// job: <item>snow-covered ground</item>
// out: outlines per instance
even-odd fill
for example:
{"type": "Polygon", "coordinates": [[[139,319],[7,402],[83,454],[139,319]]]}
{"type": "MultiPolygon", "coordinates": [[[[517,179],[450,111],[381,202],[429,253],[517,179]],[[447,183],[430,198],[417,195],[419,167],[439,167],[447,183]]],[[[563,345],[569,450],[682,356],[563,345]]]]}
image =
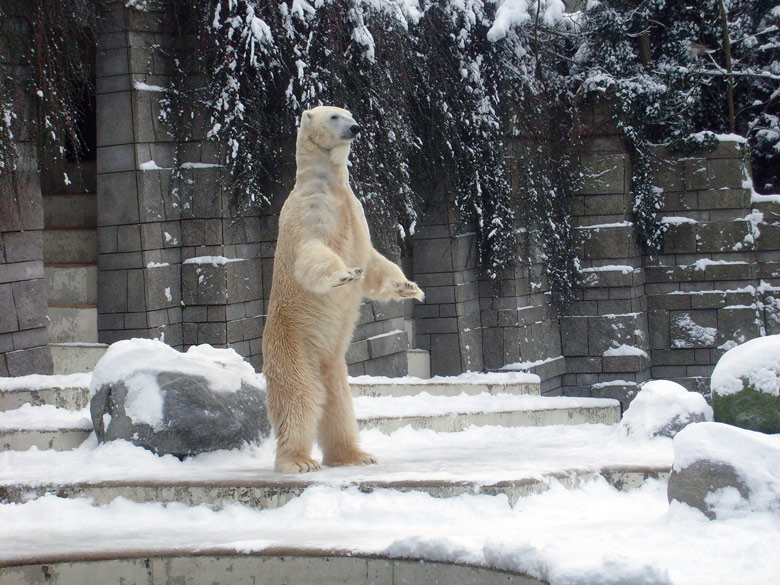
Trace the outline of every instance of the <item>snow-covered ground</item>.
{"type": "MultiPolygon", "coordinates": [[[[364,447],[380,456],[381,466],[329,469],[302,477],[314,482],[300,497],[279,508],[261,511],[240,505],[188,507],[182,504],[136,503],[120,498],[105,506],[95,506],[87,498],[65,499],[50,495],[23,503],[0,505],[0,560],[79,551],[101,552],[131,550],[225,548],[251,552],[276,547],[319,548],[478,564],[525,572],[559,585],[584,583],[776,585],[780,569],[780,517],[764,511],[710,522],[703,514],[681,503],[667,504],[665,482],[650,479],[636,491],[620,492],[601,479],[589,481],[579,489],[567,489],[553,480],[547,492],[522,498],[512,507],[506,496],[466,495],[444,499],[417,492],[404,493],[386,489],[363,493],[351,484],[362,481],[458,480],[481,485],[575,469],[595,469],[622,465],[671,466],[673,440],[666,438],[645,439],[627,434],[622,426],[583,425],[536,428],[474,427],[458,434],[403,429],[387,435],[373,429],[360,433],[364,447]]],[[[98,445],[94,438],[75,451],[57,453],[50,450],[0,453],[0,482],[26,484],[148,480],[171,481],[281,479],[272,472],[273,441],[239,451],[206,454],[183,461],[170,457],[159,457],[126,443],[98,445]]]]}
{"type": "MultiPolygon", "coordinates": [[[[701,398],[673,384],[656,382],[636,398],[621,423],[517,428],[474,426],[453,434],[405,427],[389,434],[374,429],[361,431],[362,447],[378,456],[381,465],[355,468],[333,468],[299,476],[283,476],[273,472],[274,439],[238,450],[207,453],[181,461],[171,456],[161,457],[123,441],[99,444],[94,434],[79,448],[69,451],[9,451],[0,453],[0,485],[32,488],[65,484],[207,482],[241,485],[242,481],[308,484],[302,494],[278,508],[261,510],[238,504],[188,506],[182,503],[139,503],[120,497],[103,506],[86,497],[65,498],[29,492],[22,503],[0,504],[0,562],[72,553],[117,553],[132,551],[225,549],[246,552],[290,547],[475,564],[527,573],[556,585],[628,584],[633,585],[779,585],[780,573],[780,500],[766,493],[780,487],[780,435],[761,435],[758,441],[744,430],[723,449],[723,425],[707,422],[683,430],[688,442],[655,435],[676,420],[711,420],[711,411],[701,398]],[[759,498],[741,500],[735,489],[718,502],[731,508],[711,520],[700,511],[680,502],[668,503],[666,481],[648,478],[637,490],[619,491],[597,472],[614,468],[679,469],[703,451],[713,460],[749,463],[750,471],[743,479],[764,490],[759,498]],[[475,486],[474,492],[443,499],[424,492],[378,488],[362,492],[358,484],[385,485],[397,482],[458,483],[475,486]],[[507,495],[478,493],[479,486],[535,479],[550,485],[548,490],[511,501],[507,495]],[[577,472],[584,478],[574,489],[555,478],[577,472]],[[680,415],[699,412],[700,419],[680,415]]],[[[357,411],[398,415],[400,405],[416,411],[421,400],[438,413],[446,399],[425,394],[412,398],[357,398],[357,411]]],[[[29,386],[32,381],[0,380],[0,390],[29,386]]],[[[83,377],[58,381],[62,387],[90,383],[83,377]]],[[[535,396],[504,396],[502,401],[540,401],[535,396]]],[[[30,406],[1,416],[29,418],[30,406]]],[[[37,407],[40,415],[55,416],[56,409],[37,407]]],[[[456,397],[481,403],[487,395],[456,397]]],[[[502,381],[527,374],[501,373],[502,381]]]]}

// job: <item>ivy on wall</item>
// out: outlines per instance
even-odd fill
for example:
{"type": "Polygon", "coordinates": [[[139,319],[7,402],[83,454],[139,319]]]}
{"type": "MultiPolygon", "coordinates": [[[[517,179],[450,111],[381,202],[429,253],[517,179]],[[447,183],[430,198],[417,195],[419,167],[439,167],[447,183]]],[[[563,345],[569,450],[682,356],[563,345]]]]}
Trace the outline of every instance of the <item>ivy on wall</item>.
{"type": "MultiPolygon", "coordinates": [[[[0,179],[12,180],[18,163],[18,143],[23,140],[35,140],[40,166],[57,165],[67,156],[76,157],[84,150],[84,138],[80,133],[78,121],[84,117],[85,96],[94,94],[93,64],[97,36],[98,10],[95,0],[4,0],[0,9],[0,63],[4,64],[0,87],[0,179]],[[19,130],[22,123],[26,124],[23,135],[19,130]]],[[[61,178],[67,184],[70,179],[66,174],[61,178]]]]}
{"type": "MultiPolygon", "coordinates": [[[[748,137],[759,187],[777,189],[780,154],[780,92],[780,5],[771,0],[707,0],[693,4],[658,0],[593,0],[567,3],[581,10],[566,14],[564,0],[181,0],[168,3],[174,40],[170,84],[163,101],[162,116],[179,147],[200,139],[212,140],[235,208],[267,205],[279,190],[280,168],[291,161],[296,123],[303,110],[325,102],[351,109],[364,130],[353,151],[354,184],[384,251],[410,240],[425,206],[440,197],[453,209],[461,227],[478,233],[480,267],[487,278],[496,280],[518,262],[518,236],[533,238],[545,261],[550,287],[561,305],[571,300],[578,270],[569,201],[581,178],[578,168],[580,103],[607,97],[615,104],[615,122],[624,134],[631,157],[635,223],[644,248],[651,253],[661,247],[664,227],[655,218],[662,201],[651,180],[653,143],[683,148],[712,146],[713,136],[699,131],[725,132],[730,125],[748,137]]],[[[8,178],[16,166],[21,102],[34,106],[30,136],[38,142],[41,165],[84,148],[77,124],[84,93],[92,91],[90,64],[100,10],[97,0],[5,0],[0,7],[4,75],[0,80],[0,176],[8,178]]],[[[126,0],[127,9],[147,10],[143,0],[126,0]]],[[[173,183],[175,190],[184,176],[177,164],[173,183]]]]}

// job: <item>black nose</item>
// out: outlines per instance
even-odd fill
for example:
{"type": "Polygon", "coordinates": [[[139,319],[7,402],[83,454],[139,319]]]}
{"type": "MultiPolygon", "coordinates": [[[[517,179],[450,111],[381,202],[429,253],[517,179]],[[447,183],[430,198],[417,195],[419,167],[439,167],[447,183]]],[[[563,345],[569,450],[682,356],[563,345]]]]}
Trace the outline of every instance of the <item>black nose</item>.
{"type": "Polygon", "coordinates": [[[355,124],[350,127],[350,130],[351,134],[354,138],[359,133],[361,129],[359,125],[355,124]]]}

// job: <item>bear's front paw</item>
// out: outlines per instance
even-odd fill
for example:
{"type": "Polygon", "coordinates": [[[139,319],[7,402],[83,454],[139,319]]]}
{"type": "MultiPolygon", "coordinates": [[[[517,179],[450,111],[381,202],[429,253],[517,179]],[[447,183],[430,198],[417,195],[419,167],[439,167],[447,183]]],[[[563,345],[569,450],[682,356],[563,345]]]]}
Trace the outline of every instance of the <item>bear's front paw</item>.
{"type": "Polygon", "coordinates": [[[354,268],[342,271],[338,271],[332,275],[331,287],[337,287],[342,286],[359,279],[363,278],[364,270],[361,268],[354,268]]]}
{"type": "Polygon", "coordinates": [[[423,291],[419,288],[417,284],[411,281],[406,281],[402,282],[396,282],[393,286],[393,291],[394,295],[403,298],[414,298],[419,301],[423,301],[425,296],[423,291]]]}
{"type": "Polygon", "coordinates": [[[321,469],[320,464],[316,461],[310,458],[301,457],[293,459],[277,460],[275,466],[275,471],[285,474],[303,473],[317,471],[321,469]]]}

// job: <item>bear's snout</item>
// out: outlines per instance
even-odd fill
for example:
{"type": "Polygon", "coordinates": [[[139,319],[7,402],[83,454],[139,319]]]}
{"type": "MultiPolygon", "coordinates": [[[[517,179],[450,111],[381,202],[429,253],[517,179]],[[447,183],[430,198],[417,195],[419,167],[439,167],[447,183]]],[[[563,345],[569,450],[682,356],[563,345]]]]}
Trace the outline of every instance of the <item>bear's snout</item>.
{"type": "Polygon", "coordinates": [[[360,126],[356,124],[353,124],[349,129],[350,133],[353,138],[356,137],[361,130],[360,126]]]}

